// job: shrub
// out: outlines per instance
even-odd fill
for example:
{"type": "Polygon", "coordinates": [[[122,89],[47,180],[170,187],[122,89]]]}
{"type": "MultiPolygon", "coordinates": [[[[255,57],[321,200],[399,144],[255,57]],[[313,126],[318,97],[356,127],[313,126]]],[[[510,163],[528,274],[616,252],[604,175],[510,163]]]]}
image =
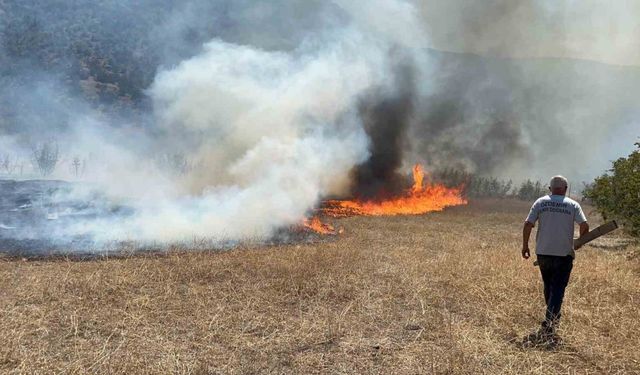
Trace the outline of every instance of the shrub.
{"type": "Polygon", "coordinates": [[[614,218],[620,221],[625,227],[629,233],[636,236],[640,236],[640,143],[636,143],[639,149],[634,151],[627,157],[620,158],[613,163],[613,167],[610,171],[595,179],[593,183],[586,186],[583,194],[586,198],[590,199],[605,219],[614,218]]]}
{"type": "Polygon", "coordinates": [[[511,180],[507,181],[492,177],[485,177],[476,175],[462,170],[451,168],[446,168],[435,173],[434,177],[436,181],[443,184],[448,187],[463,187],[463,192],[465,196],[473,198],[502,198],[511,196],[513,184],[511,180]]]}
{"type": "Polygon", "coordinates": [[[522,183],[516,194],[519,199],[524,200],[535,200],[548,193],[547,189],[544,186],[539,180],[534,182],[528,179],[522,183]]]}

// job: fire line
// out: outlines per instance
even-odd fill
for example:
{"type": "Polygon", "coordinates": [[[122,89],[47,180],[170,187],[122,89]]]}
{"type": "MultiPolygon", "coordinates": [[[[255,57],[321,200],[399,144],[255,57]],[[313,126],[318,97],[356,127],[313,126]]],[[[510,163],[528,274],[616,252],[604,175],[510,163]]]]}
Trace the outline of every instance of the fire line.
{"type": "Polygon", "coordinates": [[[401,196],[379,201],[347,200],[332,200],[325,202],[325,207],[321,210],[324,214],[335,217],[356,216],[385,216],[408,215],[417,215],[429,212],[440,211],[447,207],[468,204],[462,193],[462,187],[454,188],[449,188],[441,184],[431,183],[425,184],[425,173],[423,167],[417,163],[413,168],[413,186],[401,196]]]}
{"type": "MultiPolygon", "coordinates": [[[[325,201],[320,211],[323,215],[334,217],[367,216],[419,215],[424,213],[441,211],[448,207],[462,205],[466,205],[467,201],[462,194],[463,187],[449,188],[442,184],[432,183],[425,183],[426,175],[423,168],[419,163],[413,167],[413,185],[403,195],[387,199],[367,201],[363,200],[333,200],[325,201]]],[[[336,234],[335,229],[330,225],[324,223],[316,216],[310,219],[305,219],[304,226],[320,234],[336,234]]]]}

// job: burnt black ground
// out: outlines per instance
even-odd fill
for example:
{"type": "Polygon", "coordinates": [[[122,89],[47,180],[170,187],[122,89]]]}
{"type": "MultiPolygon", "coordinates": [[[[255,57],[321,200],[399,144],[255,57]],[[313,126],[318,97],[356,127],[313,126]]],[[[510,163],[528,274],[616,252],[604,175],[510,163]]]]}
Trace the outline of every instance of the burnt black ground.
{"type": "MultiPolygon", "coordinates": [[[[98,220],[123,220],[135,213],[133,208],[111,202],[106,196],[90,186],[63,181],[49,180],[28,180],[22,181],[0,180],[0,256],[5,257],[48,258],[69,257],[82,260],[106,257],[129,256],[133,253],[140,254],[160,254],[177,249],[226,251],[247,244],[239,241],[212,239],[199,239],[184,243],[141,243],[116,239],[106,242],[96,242],[92,234],[68,230],[70,226],[80,223],[88,223],[98,220]]],[[[314,233],[301,227],[281,228],[268,240],[251,240],[245,241],[254,245],[271,246],[300,243],[299,244],[332,241],[334,236],[325,236],[314,233]]]]}
{"type": "Polygon", "coordinates": [[[94,251],[95,244],[90,235],[77,234],[69,236],[67,229],[75,223],[103,218],[114,218],[130,215],[133,211],[127,207],[111,203],[101,194],[85,186],[78,190],[79,185],[64,181],[50,180],[28,180],[24,181],[0,180],[0,253],[14,255],[38,255],[58,253],[90,253],[94,251]]]}

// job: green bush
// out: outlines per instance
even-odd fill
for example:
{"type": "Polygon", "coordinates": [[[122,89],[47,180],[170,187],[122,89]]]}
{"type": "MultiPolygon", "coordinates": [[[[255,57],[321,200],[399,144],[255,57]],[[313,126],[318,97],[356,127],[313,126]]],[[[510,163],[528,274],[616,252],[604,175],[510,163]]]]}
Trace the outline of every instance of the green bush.
{"type": "Polygon", "coordinates": [[[462,187],[464,195],[471,198],[503,198],[512,196],[512,191],[513,183],[511,180],[507,181],[492,177],[485,177],[476,175],[459,169],[451,168],[446,168],[435,172],[434,177],[436,181],[443,184],[448,187],[462,187]]]}
{"type": "Polygon", "coordinates": [[[639,149],[631,153],[628,157],[618,159],[613,163],[613,167],[610,171],[595,179],[593,183],[586,186],[583,194],[586,198],[590,199],[605,219],[616,219],[624,225],[628,232],[635,236],[640,236],[640,143],[636,143],[639,149]]]}
{"type": "Polygon", "coordinates": [[[528,201],[537,199],[549,193],[543,184],[539,181],[532,181],[528,179],[522,183],[516,194],[519,199],[528,201]]]}

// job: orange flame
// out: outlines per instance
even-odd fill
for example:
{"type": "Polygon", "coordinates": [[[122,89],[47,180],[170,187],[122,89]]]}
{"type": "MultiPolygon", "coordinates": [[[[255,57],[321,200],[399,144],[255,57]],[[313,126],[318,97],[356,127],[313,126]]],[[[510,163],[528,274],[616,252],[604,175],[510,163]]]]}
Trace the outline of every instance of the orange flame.
{"type": "Polygon", "coordinates": [[[308,218],[304,219],[303,224],[304,227],[309,229],[317,233],[322,234],[334,235],[337,233],[334,227],[328,223],[324,223],[316,216],[310,219],[308,218]]]}
{"type": "Polygon", "coordinates": [[[412,188],[412,194],[416,194],[422,191],[424,178],[425,176],[422,166],[420,164],[416,164],[413,168],[413,174],[414,184],[412,188]]]}
{"type": "Polygon", "coordinates": [[[451,206],[463,205],[468,202],[462,197],[462,188],[447,188],[446,186],[438,184],[428,184],[424,187],[425,173],[421,165],[416,164],[413,169],[413,175],[414,183],[411,189],[402,196],[381,201],[341,200],[332,200],[325,203],[325,208],[322,210],[325,214],[336,217],[353,216],[361,215],[366,216],[380,216],[387,215],[391,216],[400,215],[417,215],[429,212],[437,211],[441,211],[445,208],[451,206]]]}

